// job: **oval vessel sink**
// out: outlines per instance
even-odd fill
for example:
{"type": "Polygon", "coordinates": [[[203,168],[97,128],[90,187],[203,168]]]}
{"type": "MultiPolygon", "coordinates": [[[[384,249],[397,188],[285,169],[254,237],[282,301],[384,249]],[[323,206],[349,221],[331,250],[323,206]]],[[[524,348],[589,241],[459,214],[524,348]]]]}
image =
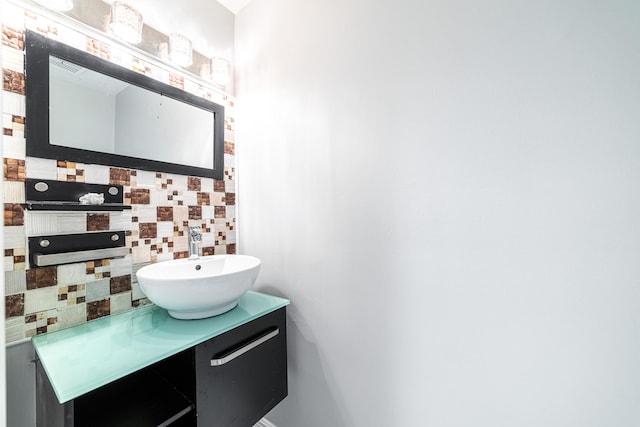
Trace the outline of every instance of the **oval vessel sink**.
{"type": "Polygon", "coordinates": [[[143,267],[136,274],[141,287],[146,296],[155,304],[167,310],[172,317],[179,319],[198,319],[218,315],[233,309],[237,304],[239,298],[251,288],[258,274],[261,262],[258,258],[246,255],[213,255],[192,259],[184,259],[160,262],[143,267]]]}

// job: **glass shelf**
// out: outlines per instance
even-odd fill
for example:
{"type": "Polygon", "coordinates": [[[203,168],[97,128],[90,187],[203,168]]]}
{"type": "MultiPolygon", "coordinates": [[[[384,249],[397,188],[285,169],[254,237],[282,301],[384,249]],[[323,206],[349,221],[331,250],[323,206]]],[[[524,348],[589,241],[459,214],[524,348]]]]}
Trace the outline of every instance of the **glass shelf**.
{"type": "Polygon", "coordinates": [[[167,311],[155,305],[147,306],[120,314],[101,318],[70,328],[33,337],[32,341],[41,364],[46,372],[60,403],[64,403],[180,352],[288,305],[290,300],[250,291],[240,298],[238,307],[222,315],[198,320],[178,320],[169,316],[167,311]]]}

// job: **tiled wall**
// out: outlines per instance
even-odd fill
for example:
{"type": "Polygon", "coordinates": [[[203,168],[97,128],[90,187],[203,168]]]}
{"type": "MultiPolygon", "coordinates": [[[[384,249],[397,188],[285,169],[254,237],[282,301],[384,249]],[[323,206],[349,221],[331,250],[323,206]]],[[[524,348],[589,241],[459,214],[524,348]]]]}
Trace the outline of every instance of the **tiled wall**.
{"type": "Polygon", "coordinates": [[[2,20],[3,134],[5,252],[4,256],[6,327],[7,342],[12,342],[41,333],[58,330],[107,315],[125,311],[148,302],[135,280],[135,271],[148,263],[186,257],[188,249],[186,226],[199,224],[203,229],[203,254],[235,253],[235,159],[233,129],[233,99],[182,77],[154,67],[111,46],[12,5],[5,4],[2,20]],[[225,106],[225,179],[221,180],[71,162],[64,159],[54,160],[26,157],[24,132],[25,112],[24,29],[33,30],[216,102],[225,106]],[[133,205],[131,210],[122,212],[24,212],[25,195],[24,178],[49,179],[65,181],[124,185],[125,204],[133,205]],[[27,236],[108,231],[125,230],[131,255],[125,257],[30,269],[25,261],[27,236]]]}

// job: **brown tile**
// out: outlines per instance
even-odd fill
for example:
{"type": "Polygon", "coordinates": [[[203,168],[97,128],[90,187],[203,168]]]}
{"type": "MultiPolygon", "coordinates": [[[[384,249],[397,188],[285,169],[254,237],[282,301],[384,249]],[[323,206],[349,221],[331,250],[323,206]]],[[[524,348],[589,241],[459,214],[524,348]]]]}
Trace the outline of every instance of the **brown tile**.
{"type": "Polygon", "coordinates": [[[11,295],[5,297],[5,318],[20,316],[24,316],[24,295],[22,292],[21,294],[11,295]]]}
{"type": "Polygon", "coordinates": [[[224,144],[224,153],[227,154],[234,155],[235,153],[235,145],[233,142],[225,141],[224,144]]]}
{"type": "Polygon", "coordinates": [[[109,230],[110,226],[110,217],[108,213],[87,213],[87,231],[102,231],[109,230]]]}
{"type": "Polygon", "coordinates": [[[110,185],[117,185],[130,186],[130,181],[131,171],[127,169],[117,168],[112,167],[110,170],[110,185]]]}
{"type": "Polygon", "coordinates": [[[103,299],[105,300],[90,302],[86,304],[87,314],[87,319],[88,321],[92,320],[109,315],[110,313],[110,299],[103,299]]]}
{"type": "Polygon", "coordinates": [[[235,205],[235,197],[236,197],[235,193],[225,193],[225,199],[224,197],[225,205],[227,206],[231,206],[235,205]]]}
{"type": "Polygon", "coordinates": [[[217,192],[225,192],[225,181],[223,180],[214,180],[214,191],[217,192]]]}
{"type": "Polygon", "coordinates": [[[11,27],[7,25],[2,25],[2,44],[19,50],[24,50],[24,39],[23,30],[11,27]]]}
{"type": "Polygon", "coordinates": [[[134,204],[150,204],[150,190],[148,189],[132,189],[131,192],[131,203],[134,204]]]}
{"type": "Polygon", "coordinates": [[[197,195],[197,201],[198,205],[203,206],[207,206],[211,205],[210,197],[210,193],[206,192],[198,192],[197,195]]]}
{"type": "Polygon", "coordinates": [[[169,77],[169,84],[180,89],[184,89],[184,78],[181,76],[170,72],[169,77]]]}
{"type": "Polygon", "coordinates": [[[229,254],[236,254],[236,244],[227,244],[226,247],[226,253],[229,254]]]}
{"type": "Polygon", "coordinates": [[[4,179],[7,181],[25,181],[26,173],[25,164],[25,160],[5,158],[4,161],[4,179]]]}
{"type": "Polygon", "coordinates": [[[157,208],[157,220],[160,221],[173,221],[173,207],[159,206],[157,208]]]}
{"type": "Polygon", "coordinates": [[[28,290],[30,290],[52,286],[57,286],[57,266],[50,266],[46,267],[33,268],[26,271],[26,285],[28,290]]]}
{"type": "Polygon", "coordinates": [[[202,247],[202,256],[207,256],[214,255],[215,253],[215,247],[211,246],[207,247],[202,247]]]}
{"type": "Polygon", "coordinates": [[[24,74],[19,72],[7,69],[3,69],[3,89],[6,91],[22,95],[26,94],[25,93],[25,83],[24,74]]]}
{"type": "Polygon", "coordinates": [[[24,211],[21,204],[9,204],[7,202],[4,206],[4,226],[19,226],[24,225],[24,211]]]}
{"type": "Polygon", "coordinates": [[[215,218],[226,218],[226,207],[224,206],[215,206],[214,209],[214,214],[215,218]]]}
{"type": "Polygon", "coordinates": [[[188,206],[188,211],[189,219],[202,219],[202,207],[200,206],[188,206]]]}
{"type": "Polygon", "coordinates": [[[188,190],[196,191],[200,191],[201,189],[201,179],[197,177],[188,177],[188,181],[187,186],[188,190]]]}
{"type": "Polygon", "coordinates": [[[188,252],[184,251],[182,252],[173,252],[173,255],[174,259],[184,259],[188,257],[189,256],[188,252]]]}
{"type": "Polygon", "coordinates": [[[139,237],[142,239],[152,238],[156,238],[157,236],[157,223],[139,223],[139,237]]]}
{"type": "Polygon", "coordinates": [[[125,276],[121,276],[115,277],[110,278],[110,294],[116,294],[129,291],[131,290],[131,278],[130,274],[125,276]]]}
{"type": "Polygon", "coordinates": [[[104,59],[110,59],[110,48],[108,44],[103,43],[91,38],[87,38],[86,43],[86,51],[90,53],[100,57],[104,59]]]}

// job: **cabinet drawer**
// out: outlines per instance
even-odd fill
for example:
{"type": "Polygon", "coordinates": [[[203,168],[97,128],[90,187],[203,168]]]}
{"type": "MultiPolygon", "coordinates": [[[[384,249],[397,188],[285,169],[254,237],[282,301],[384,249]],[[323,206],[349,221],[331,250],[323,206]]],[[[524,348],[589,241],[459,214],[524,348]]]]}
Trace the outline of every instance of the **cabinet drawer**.
{"type": "Polygon", "coordinates": [[[196,373],[196,399],[198,426],[205,427],[227,426],[251,427],[287,395],[286,315],[284,307],[278,310],[196,346],[195,351],[196,373]]]}

